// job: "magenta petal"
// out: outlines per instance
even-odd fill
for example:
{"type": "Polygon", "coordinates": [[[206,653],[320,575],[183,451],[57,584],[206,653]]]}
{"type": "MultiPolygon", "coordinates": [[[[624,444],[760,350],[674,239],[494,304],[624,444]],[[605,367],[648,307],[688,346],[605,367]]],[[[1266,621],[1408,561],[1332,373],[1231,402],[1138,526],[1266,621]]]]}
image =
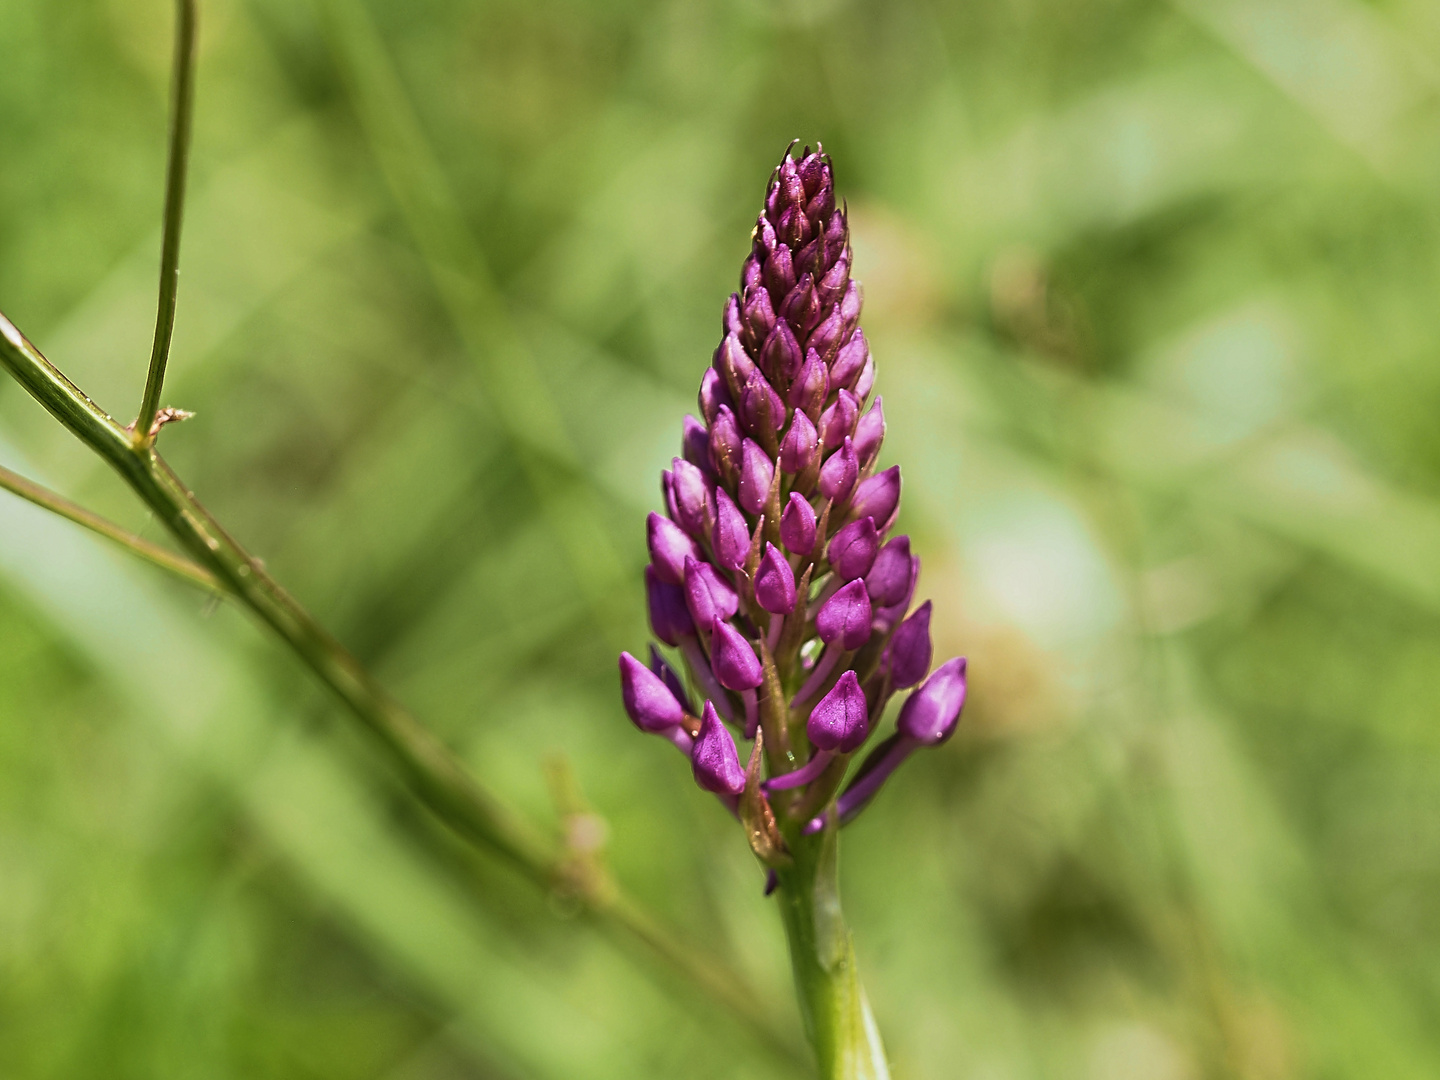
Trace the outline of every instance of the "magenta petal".
{"type": "Polygon", "coordinates": [[[854,671],[845,671],[834,686],[814,707],[807,722],[807,734],[812,744],[824,751],[849,753],[863,744],[869,732],[867,703],[854,671]]]}
{"type": "Polygon", "coordinates": [[[842,582],[864,577],[869,571],[876,558],[879,544],[875,522],[870,517],[862,517],[840,529],[830,543],[827,555],[833,569],[842,582]]]}
{"type": "Polygon", "coordinates": [[[694,779],[701,788],[719,794],[737,795],[745,788],[745,773],[740,764],[733,737],[718,716],[711,702],[707,701],[703,710],[700,729],[692,747],[691,758],[694,779]]]}
{"type": "Polygon", "coordinates": [[[684,718],[683,707],[661,678],[627,652],[622,652],[619,663],[622,686],[622,700],[627,713],[636,726],[647,732],[661,732],[680,723],[684,718]]]}
{"type": "Polygon", "coordinates": [[[928,673],[933,654],[933,648],[930,631],[932,604],[928,600],[897,628],[888,647],[891,682],[894,689],[905,689],[919,683],[928,673]]]}
{"type": "Polygon", "coordinates": [[[781,539],[787,549],[797,555],[808,557],[814,549],[817,529],[816,514],[807,499],[792,491],[781,517],[780,530],[781,539]]]}
{"type": "Polygon", "coordinates": [[[762,666],[752,646],[733,626],[724,621],[714,620],[711,624],[711,662],[712,670],[718,682],[728,690],[741,691],[758,687],[763,679],[762,666]]]}
{"type": "Polygon", "coordinates": [[[817,633],[827,645],[838,644],[844,651],[852,651],[861,647],[870,638],[872,608],[862,580],[855,580],[842,587],[822,605],[816,617],[817,633]]]}
{"type": "Polygon", "coordinates": [[[755,594],[757,603],[765,610],[777,615],[787,615],[794,610],[796,599],[796,584],[793,572],[787,560],[773,544],[768,544],[758,569],[755,581],[755,594]]]}
{"type": "Polygon", "coordinates": [[[907,698],[897,721],[898,731],[924,745],[936,746],[949,738],[957,725],[966,696],[966,658],[955,658],[947,662],[934,672],[924,684],[907,698]]]}

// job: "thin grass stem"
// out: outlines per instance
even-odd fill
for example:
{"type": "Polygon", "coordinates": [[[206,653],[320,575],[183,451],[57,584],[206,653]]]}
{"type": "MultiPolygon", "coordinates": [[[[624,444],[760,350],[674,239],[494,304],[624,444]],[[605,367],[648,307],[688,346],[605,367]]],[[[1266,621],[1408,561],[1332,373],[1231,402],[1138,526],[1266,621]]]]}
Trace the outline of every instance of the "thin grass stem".
{"type": "Polygon", "coordinates": [[[163,225],[158,307],[152,351],[141,407],[133,429],[135,446],[147,446],[153,441],[175,321],[179,279],[179,254],[193,116],[196,46],[198,26],[197,0],[176,0],[176,28],[172,80],[172,94],[163,225]]]}

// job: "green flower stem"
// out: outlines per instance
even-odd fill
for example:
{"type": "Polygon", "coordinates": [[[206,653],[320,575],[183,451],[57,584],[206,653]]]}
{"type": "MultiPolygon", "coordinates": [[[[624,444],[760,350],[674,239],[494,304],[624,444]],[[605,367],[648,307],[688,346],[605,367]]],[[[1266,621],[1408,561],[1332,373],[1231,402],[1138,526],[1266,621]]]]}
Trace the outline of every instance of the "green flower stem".
{"type": "Polygon", "coordinates": [[[838,831],[833,824],[820,833],[806,838],[795,831],[786,837],[794,860],[791,866],[777,871],[780,885],[776,893],[789,944],[794,979],[807,1034],[814,1049],[821,1080],[890,1080],[884,1048],[858,975],[852,940],[841,910],[838,881],[838,831]]]}
{"type": "Polygon", "coordinates": [[[140,537],[52,491],[0,466],[0,487],[34,504],[57,514],[121,545],[135,555],[188,582],[223,596],[226,590],[211,572],[198,564],[140,537]]]}
{"type": "Polygon", "coordinates": [[[163,225],[160,283],[156,325],[150,363],[140,411],[133,428],[133,440],[137,447],[149,446],[153,439],[175,320],[179,275],[179,252],[193,114],[196,45],[198,33],[197,0],[176,0],[176,27],[172,79],[172,101],[163,225]]]}
{"type": "MultiPolygon", "coordinates": [[[[270,627],[345,704],[386,752],[416,796],[462,838],[498,856],[545,890],[576,885],[569,853],[550,838],[540,834],[484,790],[446,746],[413,717],[211,517],[150,445],[136,445],[129,431],[107,415],[57,369],[0,314],[0,364],[67,429],[110,464],[208,574],[270,627]]],[[[777,1057],[795,1061],[795,1047],[785,1031],[775,1025],[737,974],[677,943],[650,917],[605,882],[582,882],[573,894],[597,928],[623,948],[638,944],[645,955],[690,983],[735,1016],[777,1057]]]]}

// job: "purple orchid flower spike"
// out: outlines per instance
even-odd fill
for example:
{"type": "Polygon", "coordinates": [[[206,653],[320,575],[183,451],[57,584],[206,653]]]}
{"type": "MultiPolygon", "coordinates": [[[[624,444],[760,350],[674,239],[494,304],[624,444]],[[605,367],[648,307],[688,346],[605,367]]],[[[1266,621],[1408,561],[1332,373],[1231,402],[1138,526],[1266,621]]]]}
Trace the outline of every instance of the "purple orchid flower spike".
{"type": "MultiPolygon", "coordinates": [[[[911,752],[944,743],[956,729],[966,694],[966,661],[957,658],[932,671],[931,602],[911,611],[921,565],[908,536],[891,536],[902,502],[901,468],[878,466],[887,427],[882,399],[874,395],[877,362],[860,323],[864,293],[854,276],[849,221],[827,154],[790,147],[771,178],[737,288],[724,304],[718,346],[700,376],[697,415],[684,418],[680,450],[661,479],[662,511],[647,518],[646,598],[654,636],[677,651],[684,672],[673,670],[653,647],[648,668],[626,652],[619,660],[623,704],[635,724],[687,751],[696,782],[733,812],[767,874],[765,890],[785,906],[817,902],[824,845],[868,803],[911,752]],[[880,741],[874,735],[894,694],[901,694],[894,733],[880,741]],[[752,741],[744,758],[735,744],[740,732],[752,741]]],[[[793,938],[797,974],[813,958],[813,943],[793,938]]],[[[865,1047],[864,1061],[884,1060],[877,1041],[865,1047]]],[[[837,1062],[855,1048],[849,1045],[825,1058],[837,1062]]],[[[873,1037],[873,1026],[858,1025],[862,1042],[873,1037]]]]}

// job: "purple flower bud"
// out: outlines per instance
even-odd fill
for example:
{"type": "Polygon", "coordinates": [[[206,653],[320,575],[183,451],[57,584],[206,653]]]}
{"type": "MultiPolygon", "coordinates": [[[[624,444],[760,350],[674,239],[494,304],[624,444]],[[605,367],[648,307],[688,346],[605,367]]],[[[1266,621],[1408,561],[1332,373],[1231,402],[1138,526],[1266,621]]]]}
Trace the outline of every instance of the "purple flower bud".
{"type": "Polygon", "coordinates": [[[813,231],[803,212],[803,207],[791,206],[784,209],[776,223],[776,234],[783,244],[792,249],[802,246],[810,237],[813,231]]]}
{"type": "Polygon", "coordinates": [[[812,198],[828,190],[833,193],[832,175],[829,158],[819,149],[817,143],[817,151],[806,154],[803,159],[796,163],[795,172],[802,183],[805,198],[812,198]]]}
{"type": "Polygon", "coordinates": [[[724,488],[717,490],[717,513],[712,542],[717,562],[726,569],[738,572],[744,565],[751,542],[749,530],[743,514],[724,488]]]}
{"type": "Polygon", "coordinates": [[[833,305],[844,295],[849,282],[850,260],[847,253],[843,249],[833,263],[824,273],[816,287],[822,303],[828,306],[833,305]]]}
{"type": "Polygon", "coordinates": [[[738,795],[745,788],[745,773],[740,763],[733,738],[716,713],[713,705],[707,700],[703,710],[700,729],[692,750],[692,769],[695,781],[702,789],[724,795],[738,795]]]}
{"type": "Polygon", "coordinates": [[[720,373],[712,367],[707,368],[702,378],[698,399],[701,414],[709,424],[713,424],[719,409],[722,405],[733,408],[734,403],[720,373]]]}
{"type": "Polygon", "coordinates": [[[827,645],[839,644],[841,650],[852,651],[861,647],[870,638],[872,613],[871,603],[862,580],[854,580],[841,588],[823,604],[816,616],[817,633],[827,645]]]}
{"type": "Polygon", "coordinates": [[[715,517],[715,489],[713,484],[698,467],[683,459],[677,457],[673,462],[672,482],[671,486],[675,521],[694,539],[702,541],[711,534],[715,517]]]}
{"type": "Polygon", "coordinates": [[[868,356],[856,381],[853,393],[863,402],[868,396],[873,387],[875,376],[875,362],[873,356],[868,356]]]}
{"type": "Polygon", "coordinates": [[[683,423],[682,436],[682,455],[684,459],[694,465],[707,475],[713,478],[713,465],[710,459],[709,444],[709,433],[705,426],[693,416],[687,415],[683,423]]]}
{"type": "Polygon", "coordinates": [[[873,520],[878,529],[883,531],[889,527],[898,509],[901,490],[900,466],[892,467],[863,481],[856,487],[850,509],[851,514],[873,520]]]}
{"type": "Polygon", "coordinates": [[[774,474],[774,464],[761,447],[752,440],[746,438],[743,445],[743,460],[739,483],[738,500],[742,508],[753,514],[760,514],[765,507],[774,474]]]}
{"type": "Polygon", "coordinates": [[[858,471],[858,464],[851,440],[847,436],[841,448],[832,454],[821,467],[818,484],[820,491],[827,498],[838,504],[843,502],[849,495],[854,486],[858,471]]]}
{"type": "Polygon", "coordinates": [[[840,313],[848,325],[854,326],[858,321],[863,303],[863,294],[859,282],[851,281],[839,306],[840,313]]]}
{"type": "Polygon", "coordinates": [[[733,482],[739,471],[742,448],[742,438],[733,412],[726,405],[720,405],[710,427],[710,448],[711,460],[720,476],[728,482],[733,482]]]}
{"type": "Polygon", "coordinates": [[[920,558],[912,555],[909,561],[908,575],[905,579],[904,590],[899,599],[882,607],[877,602],[875,606],[875,629],[879,632],[887,632],[896,622],[904,617],[913,597],[920,570],[920,558]]]}
{"type": "Polygon", "coordinates": [[[761,262],[757,253],[772,250],[775,243],[774,230],[762,215],[758,221],[752,254],[743,262],[740,283],[742,293],[750,289],[762,287],[762,277],[761,262]],[[765,247],[768,232],[769,248],[765,247]]]}
{"type": "Polygon", "coordinates": [[[790,426],[780,447],[780,467],[786,472],[797,475],[810,467],[819,452],[819,446],[817,432],[809,417],[804,412],[797,409],[792,418],[790,426]]]}
{"type": "Polygon", "coordinates": [[[844,330],[844,324],[839,310],[833,310],[812,332],[806,342],[807,349],[813,350],[827,363],[835,358],[838,353],[844,330]]]}
{"type": "Polygon", "coordinates": [[[806,732],[812,744],[823,751],[846,753],[852,752],[863,744],[869,733],[867,703],[854,671],[847,671],[842,674],[834,687],[814,707],[807,722],[806,732]]]}
{"type": "Polygon", "coordinates": [[[781,518],[780,531],[782,542],[789,551],[803,557],[808,557],[814,550],[817,526],[815,513],[809,502],[800,494],[792,492],[781,518]]]}
{"type": "Polygon", "coordinates": [[[647,519],[647,543],[657,574],[661,580],[669,584],[678,585],[683,583],[686,557],[703,558],[701,551],[686,533],[675,523],[652,511],[647,519]]]}
{"type": "Polygon", "coordinates": [[[901,601],[909,590],[913,572],[909,540],[908,536],[900,536],[892,539],[881,548],[865,579],[867,591],[875,608],[886,608],[901,601]]]}
{"type": "Polygon", "coordinates": [[[885,422],[883,412],[883,398],[877,396],[873,405],[860,419],[856,426],[854,440],[858,460],[862,469],[867,468],[877,455],[885,433],[885,422]]]}
{"type": "Polygon", "coordinates": [[[739,335],[743,329],[740,311],[740,294],[732,294],[726,303],[722,319],[722,334],[727,335],[739,335]]]}
{"type": "Polygon", "coordinates": [[[803,364],[803,355],[797,340],[788,323],[782,320],[777,323],[761,349],[760,367],[771,380],[788,385],[803,364]]]}
{"type": "Polygon", "coordinates": [[[832,567],[840,580],[849,582],[866,575],[875,561],[879,544],[878,535],[872,518],[864,517],[851,522],[839,530],[831,540],[827,554],[832,567]]]}
{"type": "Polygon", "coordinates": [[[713,367],[723,376],[724,384],[733,400],[738,400],[743,389],[758,370],[735,334],[727,335],[714,354],[713,367]]]}
{"type": "Polygon", "coordinates": [[[685,590],[687,607],[696,625],[705,626],[717,619],[727,620],[736,614],[739,604],[739,599],[734,589],[720,577],[710,564],[687,558],[685,565],[685,590]]]}
{"type": "Polygon", "coordinates": [[[689,696],[683,682],[675,670],[661,655],[657,647],[652,643],[650,647],[650,658],[649,669],[658,676],[680,704],[685,712],[692,712],[689,696]]]}
{"type": "Polygon", "coordinates": [[[776,324],[776,317],[768,291],[763,288],[753,288],[746,291],[740,310],[740,317],[747,333],[741,336],[743,341],[747,338],[754,348],[758,350],[768,339],[776,324]]]}
{"type": "Polygon", "coordinates": [[[931,602],[927,601],[896,629],[888,648],[891,683],[894,689],[905,689],[919,683],[928,673],[933,654],[933,647],[930,632],[931,602]]]}
{"type": "Polygon", "coordinates": [[[785,243],[779,243],[766,261],[762,271],[764,284],[770,293],[773,304],[779,305],[795,286],[796,282],[791,251],[785,243]]]}
{"type": "Polygon", "coordinates": [[[835,403],[825,410],[820,419],[820,429],[825,450],[832,450],[842,446],[846,437],[853,435],[860,412],[860,401],[848,390],[842,388],[839,392],[835,403]]]}
{"type": "Polygon", "coordinates": [[[619,663],[622,686],[622,699],[627,713],[640,730],[653,733],[661,732],[678,724],[684,719],[683,708],[665,682],[627,652],[622,652],[619,663]]]}
{"type": "Polygon", "coordinates": [[[785,420],[785,405],[767,380],[757,369],[742,390],[738,414],[745,431],[767,442],[772,439],[785,420]]]}
{"type": "Polygon", "coordinates": [[[815,291],[814,279],[811,274],[806,273],[801,276],[796,286],[786,297],[781,307],[780,314],[790,325],[795,332],[797,339],[807,336],[819,320],[821,311],[819,301],[815,291]]]}
{"type": "Polygon", "coordinates": [[[788,615],[794,610],[796,599],[796,584],[793,571],[785,558],[773,544],[767,544],[755,578],[755,598],[760,607],[773,614],[788,615]]]}
{"type": "Polygon", "coordinates": [[[788,395],[789,404],[812,419],[818,418],[829,392],[829,372],[819,353],[812,349],[807,354],[806,359],[790,388],[788,395]]]}
{"type": "Polygon", "coordinates": [[[832,387],[853,387],[869,358],[869,348],[862,328],[857,328],[847,343],[842,346],[832,367],[831,374],[832,387]]]}
{"type": "Polygon", "coordinates": [[[731,624],[717,619],[711,622],[711,667],[718,682],[727,689],[737,691],[752,689],[760,685],[763,678],[762,666],[751,645],[731,624]]]}
{"type": "Polygon", "coordinates": [[[933,673],[928,680],[905,701],[897,721],[897,730],[907,737],[924,745],[935,746],[949,738],[957,725],[966,695],[966,661],[963,657],[949,660],[933,673]]]}
{"type": "Polygon", "coordinates": [[[653,565],[646,565],[645,572],[648,611],[652,630],[659,639],[668,645],[675,646],[680,644],[681,639],[695,634],[695,628],[687,607],[685,593],[681,586],[663,582],[653,565]]]}

